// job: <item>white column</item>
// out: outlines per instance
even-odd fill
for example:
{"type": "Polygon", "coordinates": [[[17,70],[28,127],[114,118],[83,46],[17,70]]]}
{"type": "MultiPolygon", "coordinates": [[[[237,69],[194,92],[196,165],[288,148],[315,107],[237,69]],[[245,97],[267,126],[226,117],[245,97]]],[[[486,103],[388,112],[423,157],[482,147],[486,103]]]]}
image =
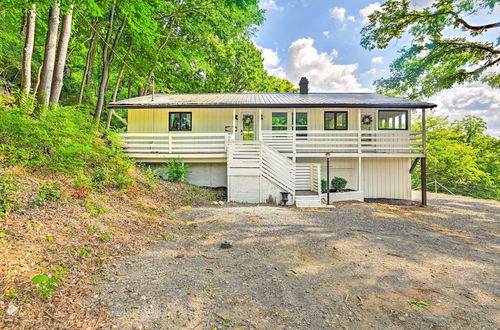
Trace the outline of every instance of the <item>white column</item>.
{"type": "Polygon", "coordinates": [[[362,191],[362,158],[360,157],[358,157],[358,191],[362,191]]]}
{"type": "Polygon", "coordinates": [[[236,140],[236,117],[235,119],[236,115],[236,110],[237,109],[233,108],[232,120],[233,132],[233,140],[236,140]]]}
{"type": "Polygon", "coordinates": [[[292,124],[292,128],[293,136],[292,134],[293,158],[294,162],[295,162],[296,154],[296,108],[293,108],[292,124]]]}
{"type": "Polygon", "coordinates": [[[259,135],[259,141],[262,141],[262,110],[263,109],[259,108],[258,119],[258,123],[259,123],[258,127],[259,135]]]}

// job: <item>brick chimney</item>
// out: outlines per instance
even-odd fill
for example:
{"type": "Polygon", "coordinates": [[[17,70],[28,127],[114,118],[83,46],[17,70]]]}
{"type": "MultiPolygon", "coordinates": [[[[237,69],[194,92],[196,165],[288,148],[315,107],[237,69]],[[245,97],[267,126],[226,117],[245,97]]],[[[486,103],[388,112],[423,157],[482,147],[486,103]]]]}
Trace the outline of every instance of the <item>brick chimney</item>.
{"type": "Polygon", "coordinates": [[[300,94],[308,94],[308,84],[309,82],[307,78],[306,77],[302,77],[300,80],[299,84],[300,90],[300,94]]]}

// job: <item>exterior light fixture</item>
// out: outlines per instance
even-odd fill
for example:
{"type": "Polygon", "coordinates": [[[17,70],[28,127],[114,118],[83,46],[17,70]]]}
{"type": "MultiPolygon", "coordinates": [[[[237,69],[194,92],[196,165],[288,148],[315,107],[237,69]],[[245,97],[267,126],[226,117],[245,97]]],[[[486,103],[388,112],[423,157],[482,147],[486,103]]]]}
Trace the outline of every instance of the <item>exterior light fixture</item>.
{"type": "Polygon", "coordinates": [[[238,120],[238,114],[235,115],[235,120],[238,120]]]}

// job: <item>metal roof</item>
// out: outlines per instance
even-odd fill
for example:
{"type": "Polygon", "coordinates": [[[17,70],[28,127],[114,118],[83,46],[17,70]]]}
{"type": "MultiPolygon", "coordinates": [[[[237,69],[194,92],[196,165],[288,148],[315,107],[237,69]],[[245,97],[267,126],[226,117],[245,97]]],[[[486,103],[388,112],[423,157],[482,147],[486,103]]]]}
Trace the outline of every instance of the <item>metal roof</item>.
{"type": "Polygon", "coordinates": [[[298,108],[321,107],[336,107],[377,108],[434,108],[436,105],[432,103],[416,101],[402,98],[396,98],[374,93],[311,93],[307,94],[291,93],[210,93],[208,94],[154,94],[154,101],[151,95],[132,98],[115,102],[109,104],[109,108],[123,108],[127,109],[140,108],[283,108],[287,107],[298,108]]]}

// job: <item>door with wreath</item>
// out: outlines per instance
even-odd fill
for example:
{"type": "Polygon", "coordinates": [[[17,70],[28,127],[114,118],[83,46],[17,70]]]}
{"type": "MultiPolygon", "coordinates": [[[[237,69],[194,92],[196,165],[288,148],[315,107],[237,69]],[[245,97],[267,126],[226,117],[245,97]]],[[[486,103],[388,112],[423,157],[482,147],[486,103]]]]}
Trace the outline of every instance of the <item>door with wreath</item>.
{"type": "Polygon", "coordinates": [[[367,132],[362,132],[362,137],[361,142],[362,150],[365,152],[375,152],[374,144],[376,137],[376,111],[364,111],[360,113],[360,126],[361,130],[367,132]],[[373,149],[369,148],[372,147],[373,149]]]}

